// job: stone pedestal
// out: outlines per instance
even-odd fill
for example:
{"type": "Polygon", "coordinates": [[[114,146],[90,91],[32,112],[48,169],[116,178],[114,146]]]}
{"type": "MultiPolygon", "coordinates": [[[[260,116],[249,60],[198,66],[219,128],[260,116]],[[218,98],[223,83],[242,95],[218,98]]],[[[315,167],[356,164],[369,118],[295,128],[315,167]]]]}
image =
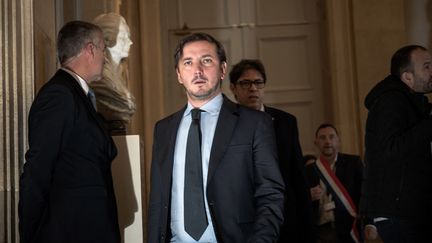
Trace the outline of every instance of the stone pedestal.
{"type": "Polygon", "coordinates": [[[122,242],[127,243],[140,243],[144,242],[143,237],[142,203],[141,182],[141,172],[140,165],[141,161],[140,148],[140,142],[139,135],[127,135],[125,136],[113,136],[113,139],[117,147],[118,154],[112,165],[112,172],[117,202],[120,229],[122,236],[122,242]]]}

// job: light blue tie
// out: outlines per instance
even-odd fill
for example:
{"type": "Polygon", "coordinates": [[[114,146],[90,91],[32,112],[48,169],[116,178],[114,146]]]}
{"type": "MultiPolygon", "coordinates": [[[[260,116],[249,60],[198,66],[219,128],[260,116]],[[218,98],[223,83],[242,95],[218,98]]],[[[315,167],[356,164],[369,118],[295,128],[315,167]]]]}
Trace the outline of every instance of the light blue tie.
{"type": "Polygon", "coordinates": [[[89,88],[88,94],[87,92],[87,97],[88,97],[95,110],[97,110],[96,98],[94,93],[91,88],[90,90],[89,88]]]}

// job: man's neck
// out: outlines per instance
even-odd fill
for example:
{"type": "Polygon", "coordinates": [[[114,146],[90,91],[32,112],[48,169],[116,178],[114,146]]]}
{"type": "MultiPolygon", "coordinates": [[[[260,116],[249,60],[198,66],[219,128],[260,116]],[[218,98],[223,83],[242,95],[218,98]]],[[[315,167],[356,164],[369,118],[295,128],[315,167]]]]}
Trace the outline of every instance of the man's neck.
{"type": "Polygon", "coordinates": [[[74,77],[83,89],[86,94],[88,93],[89,89],[88,83],[81,77],[72,70],[68,69],[69,68],[62,67],[63,70],[67,72],[74,77]]]}
{"type": "Polygon", "coordinates": [[[337,153],[327,156],[323,154],[320,155],[322,156],[327,160],[329,164],[333,164],[335,162],[337,155],[337,153]]]}
{"type": "Polygon", "coordinates": [[[218,95],[221,94],[221,91],[220,91],[213,94],[209,97],[205,99],[201,100],[197,99],[193,99],[188,96],[188,102],[195,108],[199,108],[201,107],[213,99],[218,95]]]}

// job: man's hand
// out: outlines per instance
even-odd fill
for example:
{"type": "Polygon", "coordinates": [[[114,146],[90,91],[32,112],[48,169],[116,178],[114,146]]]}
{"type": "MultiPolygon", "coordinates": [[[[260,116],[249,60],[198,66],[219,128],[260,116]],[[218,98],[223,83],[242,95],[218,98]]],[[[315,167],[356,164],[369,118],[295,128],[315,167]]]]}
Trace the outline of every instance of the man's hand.
{"type": "Polygon", "coordinates": [[[311,197],[312,201],[319,200],[322,198],[323,194],[323,190],[320,185],[317,185],[317,186],[310,188],[311,197]]]}
{"type": "Polygon", "coordinates": [[[364,231],[365,239],[368,240],[376,240],[378,235],[378,234],[377,230],[375,226],[370,224],[366,224],[368,225],[365,225],[364,231]]]}

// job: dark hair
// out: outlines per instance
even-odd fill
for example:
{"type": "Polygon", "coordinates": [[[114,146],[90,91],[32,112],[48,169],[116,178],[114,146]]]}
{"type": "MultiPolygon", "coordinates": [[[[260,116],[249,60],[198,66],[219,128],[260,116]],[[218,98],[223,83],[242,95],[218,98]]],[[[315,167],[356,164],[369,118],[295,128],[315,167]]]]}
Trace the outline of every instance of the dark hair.
{"type": "Polygon", "coordinates": [[[266,74],[264,66],[260,60],[256,59],[244,59],[239,62],[239,63],[235,64],[229,74],[230,82],[231,83],[233,84],[237,82],[240,77],[245,71],[250,70],[255,70],[259,72],[262,76],[265,83],[266,81],[266,74]]]}
{"type": "Polygon", "coordinates": [[[96,25],[88,22],[80,21],[72,21],[65,24],[61,29],[58,34],[57,41],[57,45],[58,59],[61,65],[65,64],[70,58],[74,57],[80,53],[80,52],[88,42],[95,41],[96,33],[102,33],[102,30],[96,25]]]}
{"type": "Polygon", "coordinates": [[[339,135],[337,130],[335,126],[329,123],[324,123],[320,125],[317,129],[315,133],[315,137],[317,137],[319,130],[323,129],[324,128],[330,127],[333,128],[337,135],[339,135]]]}
{"type": "Polygon", "coordinates": [[[412,71],[411,54],[413,51],[418,49],[423,50],[428,50],[424,47],[419,45],[409,45],[401,48],[396,51],[393,55],[391,59],[391,74],[398,77],[401,77],[402,73],[408,71],[412,71]]]}
{"type": "Polygon", "coordinates": [[[217,53],[220,63],[226,62],[226,54],[223,45],[217,40],[212,36],[206,33],[194,33],[188,36],[187,36],[180,40],[176,47],[174,56],[175,62],[175,69],[179,68],[178,67],[178,63],[183,54],[183,50],[185,45],[191,42],[202,41],[206,41],[210,43],[212,43],[216,45],[217,53]]]}

